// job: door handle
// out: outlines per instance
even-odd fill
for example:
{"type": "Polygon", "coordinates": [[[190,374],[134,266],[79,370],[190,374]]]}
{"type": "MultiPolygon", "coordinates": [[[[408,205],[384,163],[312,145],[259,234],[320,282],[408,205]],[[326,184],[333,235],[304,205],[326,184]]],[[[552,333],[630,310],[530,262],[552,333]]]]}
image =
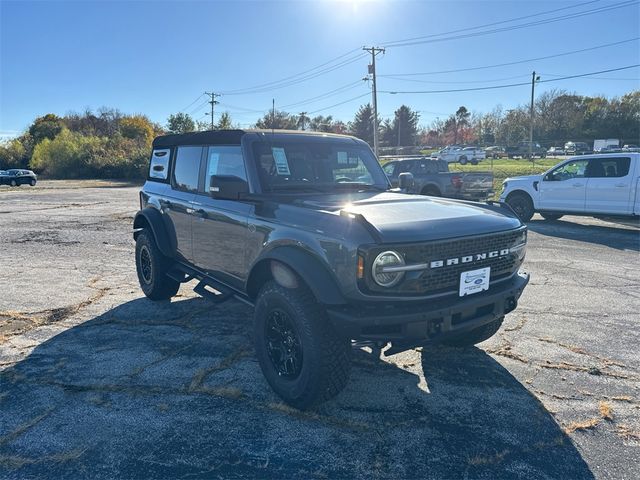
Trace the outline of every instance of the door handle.
{"type": "Polygon", "coordinates": [[[580,183],[579,183],[575,183],[571,186],[576,187],[581,187],[585,185],[580,183]]]}
{"type": "Polygon", "coordinates": [[[627,186],[626,184],[616,184],[615,187],[622,187],[620,188],[624,187],[628,187],[627,186]]]}

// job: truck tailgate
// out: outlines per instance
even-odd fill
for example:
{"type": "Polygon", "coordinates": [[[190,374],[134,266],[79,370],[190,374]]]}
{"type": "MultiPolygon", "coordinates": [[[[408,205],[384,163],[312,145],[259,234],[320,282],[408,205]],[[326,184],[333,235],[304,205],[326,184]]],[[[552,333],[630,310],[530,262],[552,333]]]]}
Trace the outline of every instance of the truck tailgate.
{"type": "Polygon", "coordinates": [[[460,174],[462,178],[462,183],[461,192],[466,196],[474,196],[477,194],[479,199],[480,198],[491,196],[493,192],[493,172],[466,172],[460,174]]]}

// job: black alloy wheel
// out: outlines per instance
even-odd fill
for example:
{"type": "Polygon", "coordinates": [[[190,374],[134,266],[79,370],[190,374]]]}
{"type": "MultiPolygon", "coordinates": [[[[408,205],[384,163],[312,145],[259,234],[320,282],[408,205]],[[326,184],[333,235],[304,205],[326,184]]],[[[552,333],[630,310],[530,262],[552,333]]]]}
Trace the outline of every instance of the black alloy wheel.
{"type": "Polygon", "coordinates": [[[267,321],[265,324],[265,337],[267,341],[267,350],[269,358],[272,364],[279,376],[289,379],[294,379],[298,377],[302,369],[303,361],[303,353],[300,339],[288,314],[280,309],[274,309],[268,315],[267,321]]]}
{"type": "Polygon", "coordinates": [[[144,283],[148,285],[152,283],[153,279],[153,273],[151,255],[147,246],[143,245],[139,251],[139,259],[140,271],[141,277],[144,283]]]}

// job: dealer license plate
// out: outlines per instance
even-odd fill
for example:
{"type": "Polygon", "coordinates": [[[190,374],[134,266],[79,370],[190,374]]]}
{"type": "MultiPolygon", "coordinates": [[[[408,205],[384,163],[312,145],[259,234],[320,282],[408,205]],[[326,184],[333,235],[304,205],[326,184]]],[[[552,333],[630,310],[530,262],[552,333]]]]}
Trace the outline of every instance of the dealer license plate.
{"type": "Polygon", "coordinates": [[[459,296],[465,296],[481,292],[489,289],[490,273],[490,267],[487,267],[479,269],[461,273],[459,291],[459,296]]]}

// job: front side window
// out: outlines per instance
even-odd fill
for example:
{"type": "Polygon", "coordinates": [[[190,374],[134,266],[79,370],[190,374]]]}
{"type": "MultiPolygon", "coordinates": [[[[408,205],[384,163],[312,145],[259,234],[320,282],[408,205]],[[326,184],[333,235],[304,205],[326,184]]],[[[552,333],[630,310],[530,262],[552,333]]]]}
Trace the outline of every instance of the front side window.
{"type": "Polygon", "coordinates": [[[615,178],[624,177],[628,175],[630,167],[630,158],[599,158],[590,160],[587,172],[587,177],[592,178],[615,178]]]}
{"type": "Polygon", "coordinates": [[[205,183],[205,188],[208,192],[212,176],[216,175],[223,176],[233,176],[238,177],[246,181],[247,178],[244,160],[240,146],[210,146],[208,150],[205,183]]]}
{"type": "Polygon", "coordinates": [[[588,162],[587,160],[579,160],[573,161],[564,164],[552,171],[547,177],[548,180],[557,181],[562,181],[577,178],[584,178],[588,162]]]}
{"type": "Polygon", "coordinates": [[[197,192],[201,155],[202,157],[202,147],[191,146],[177,147],[176,159],[173,180],[173,186],[180,190],[191,192],[197,192]]]}
{"type": "Polygon", "coordinates": [[[328,142],[311,139],[307,141],[256,142],[253,147],[256,166],[263,191],[290,190],[316,192],[324,192],[366,189],[386,190],[389,185],[387,178],[371,151],[367,148],[357,145],[346,144],[342,142],[328,142]]]}

